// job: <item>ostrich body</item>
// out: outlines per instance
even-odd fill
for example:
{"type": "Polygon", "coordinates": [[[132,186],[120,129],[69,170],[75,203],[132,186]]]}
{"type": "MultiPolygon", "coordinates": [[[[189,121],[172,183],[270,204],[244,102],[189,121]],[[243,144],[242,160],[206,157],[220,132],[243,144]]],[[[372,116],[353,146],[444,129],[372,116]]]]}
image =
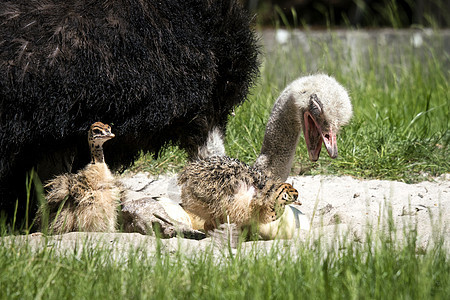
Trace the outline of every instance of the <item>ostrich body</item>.
{"type": "Polygon", "coordinates": [[[292,166],[296,147],[300,139],[301,131],[303,131],[310,159],[314,162],[318,160],[323,142],[331,158],[336,158],[338,153],[336,136],[342,126],[348,123],[352,115],[352,108],[350,99],[346,90],[333,78],[327,75],[319,74],[299,78],[287,86],[276,101],[268,121],[260,154],[253,166],[263,171],[269,175],[282,181],[286,181],[292,166]]]}
{"type": "Polygon", "coordinates": [[[228,221],[236,224],[238,228],[255,223],[260,224],[268,223],[275,220],[283,214],[285,205],[296,201],[299,193],[289,184],[274,180],[268,177],[261,171],[237,160],[226,156],[214,156],[203,160],[198,160],[188,164],[180,174],[178,180],[181,190],[182,207],[189,212],[205,220],[205,232],[216,227],[216,222],[223,223],[228,221]]]}
{"type": "Polygon", "coordinates": [[[100,122],[97,122],[91,125],[88,135],[88,140],[91,153],[91,161],[86,167],[75,174],[63,174],[53,179],[45,186],[48,191],[47,197],[50,218],[49,225],[49,229],[55,233],[60,233],[76,231],[86,231],[111,232],[115,231],[117,220],[117,207],[119,203],[119,189],[116,184],[114,178],[104,160],[103,147],[103,143],[115,136],[111,131],[111,127],[100,122]]]}
{"type": "Polygon", "coordinates": [[[111,170],[123,170],[132,164],[142,152],[156,154],[167,144],[175,144],[186,151],[191,159],[195,159],[200,145],[204,144],[211,129],[217,126],[223,133],[232,110],[243,102],[258,72],[258,46],[256,34],[251,25],[251,17],[238,0],[165,0],[106,0],[102,1],[80,0],[65,1],[53,0],[0,0],[0,118],[0,209],[13,216],[18,198],[17,217],[22,218],[26,208],[26,195],[23,183],[27,172],[34,167],[42,182],[64,173],[75,173],[89,163],[89,152],[84,143],[86,130],[95,119],[114,123],[116,136],[104,150],[111,170]]]}

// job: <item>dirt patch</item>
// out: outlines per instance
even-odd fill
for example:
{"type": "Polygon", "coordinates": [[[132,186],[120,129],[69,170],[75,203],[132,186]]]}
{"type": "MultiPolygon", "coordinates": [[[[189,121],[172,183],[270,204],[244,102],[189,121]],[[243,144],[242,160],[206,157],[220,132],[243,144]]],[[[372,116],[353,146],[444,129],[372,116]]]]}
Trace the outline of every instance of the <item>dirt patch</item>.
{"type": "MultiPolygon", "coordinates": [[[[415,184],[406,184],[401,182],[380,180],[360,180],[349,177],[312,176],[291,177],[287,180],[299,190],[299,197],[303,205],[299,207],[309,224],[309,229],[298,229],[292,243],[306,242],[322,233],[325,241],[334,242],[338,235],[359,243],[365,240],[365,234],[370,227],[376,235],[385,229],[391,216],[392,224],[400,237],[413,228],[417,228],[419,247],[425,247],[433,242],[433,233],[438,232],[443,235],[446,246],[450,247],[450,178],[448,174],[435,179],[415,184]]],[[[2,242],[15,244],[25,242],[35,250],[45,247],[55,248],[62,253],[79,253],[85,244],[91,247],[99,244],[112,250],[112,255],[118,258],[126,257],[127,251],[132,248],[143,247],[150,253],[157,251],[175,252],[178,248],[188,253],[197,253],[210,248],[220,250],[224,247],[209,238],[200,241],[178,238],[162,240],[159,246],[155,237],[142,235],[137,233],[70,233],[51,237],[46,237],[41,234],[15,237],[5,237],[2,242]]],[[[168,175],[153,177],[145,173],[139,173],[132,176],[123,177],[121,181],[130,192],[130,198],[149,197],[166,197],[178,202],[180,201],[180,191],[176,183],[176,175],[168,175]]],[[[269,249],[275,241],[263,241],[259,242],[260,249],[269,249]]],[[[252,249],[251,242],[243,248],[252,249]]]]}
{"type": "MultiPolygon", "coordinates": [[[[408,184],[396,181],[376,180],[361,180],[346,176],[342,177],[322,176],[301,176],[291,177],[286,180],[299,190],[299,198],[304,205],[298,207],[310,222],[309,230],[299,230],[297,238],[304,240],[311,236],[321,233],[332,238],[336,234],[336,230],[349,233],[348,237],[357,241],[364,241],[368,226],[377,233],[384,229],[391,219],[399,237],[412,228],[417,227],[419,245],[426,246],[430,242],[433,232],[440,231],[448,244],[450,236],[450,177],[448,173],[430,181],[426,181],[415,184],[408,184]]],[[[132,191],[133,197],[150,196],[156,196],[167,197],[180,203],[180,190],[176,183],[176,175],[167,175],[156,177],[152,177],[144,173],[140,173],[121,179],[125,186],[132,191]]]]}

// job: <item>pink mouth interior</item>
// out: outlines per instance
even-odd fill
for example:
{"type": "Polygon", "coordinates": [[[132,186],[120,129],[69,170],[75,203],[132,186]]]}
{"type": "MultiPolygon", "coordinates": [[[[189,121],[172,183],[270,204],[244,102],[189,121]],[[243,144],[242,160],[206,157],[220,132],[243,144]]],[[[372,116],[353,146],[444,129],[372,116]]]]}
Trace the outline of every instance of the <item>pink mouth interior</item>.
{"type": "Polygon", "coordinates": [[[310,160],[317,161],[319,157],[321,149],[322,143],[323,142],[331,158],[337,158],[337,148],[336,135],[331,131],[324,134],[320,125],[316,121],[314,117],[307,111],[304,114],[305,131],[304,133],[310,160]]]}
{"type": "Polygon", "coordinates": [[[305,126],[305,130],[304,134],[310,159],[313,161],[317,161],[319,157],[321,149],[322,141],[322,133],[320,128],[313,117],[309,112],[305,112],[304,117],[305,126]]]}

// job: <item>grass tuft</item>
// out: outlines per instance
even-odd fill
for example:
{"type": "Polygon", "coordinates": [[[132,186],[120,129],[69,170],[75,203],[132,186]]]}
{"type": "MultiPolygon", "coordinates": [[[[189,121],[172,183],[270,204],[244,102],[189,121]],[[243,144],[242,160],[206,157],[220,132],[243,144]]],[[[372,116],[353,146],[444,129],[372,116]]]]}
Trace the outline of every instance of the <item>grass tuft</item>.
{"type": "Polygon", "coordinates": [[[355,242],[347,234],[333,240],[329,247],[321,239],[303,243],[280,241],[275,242],[268,248],[249,242],[241,245],[235,252],[229,251],[207,250],[189,254],[181,248],[177,251],[167,251],[158,239],[155,250],[149,250],[145,244],[128,250],[114,250],[109,242],[105,244],[86,239],[69,250],[61,251],[54,243],[43,238],[39,246],[5,237],[0,240],[0,285],[2,289],[0,299],[52,299],[71,298],[94,299],[112,295],[118,298],[181,299],[189,298],[202,299],[220,298],[227,299],[296,299],[300,298],[317,299],[354,299],[361,298],[380,299],[384,298],[395,299],[413,298],[426,299],[445,299],[450,292],[450,265],[448,251],[444,246],[444,240],[438,235],[428,247],[420,246],[416,228],[410,227],[403,238],[398,238],[394,228],[386,224],[387,231],[378,232],[368,231],[365,241],[355,242]]]}

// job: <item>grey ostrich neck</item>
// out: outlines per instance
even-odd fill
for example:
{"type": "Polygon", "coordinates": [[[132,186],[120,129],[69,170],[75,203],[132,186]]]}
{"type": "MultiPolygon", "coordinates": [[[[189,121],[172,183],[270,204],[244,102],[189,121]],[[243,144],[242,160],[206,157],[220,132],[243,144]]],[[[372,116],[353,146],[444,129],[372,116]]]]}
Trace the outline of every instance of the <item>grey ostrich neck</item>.
{"type": "Polygon", "coordinates": [[[268,175],[284,181],[286,180],[290,172],[292,166],[296,148],[302,131],[302,113],[291,94],[283,93],[276,102],[268,121],[262,146],[261,152],[254,165],[254,166],[267,173],[268,175]]]}

